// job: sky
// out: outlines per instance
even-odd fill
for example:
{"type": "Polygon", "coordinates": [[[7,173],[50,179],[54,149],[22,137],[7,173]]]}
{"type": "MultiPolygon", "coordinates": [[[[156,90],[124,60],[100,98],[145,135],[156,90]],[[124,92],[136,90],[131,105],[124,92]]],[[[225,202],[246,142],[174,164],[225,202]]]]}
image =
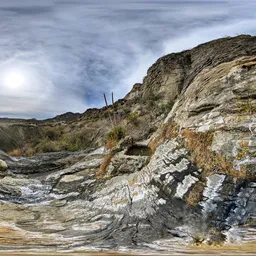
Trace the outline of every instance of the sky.
{"type": "Polygon", "coordinates": [[[84,112],[87,108],[100,107],[104,105],[103,93],[110,95],[113,91],[116,99],[124,97],[131,89],[134,84],[142,81],[149,67],[160,57],[166,54],[193,48],[199,44],[221,37],[243,34],[256,35],[256,1],[238,0],[219,1],[215,0],[154,0],[21,0],[0,0],[0,117],[14,117],[43,119],[67,112],[84,112]]]}

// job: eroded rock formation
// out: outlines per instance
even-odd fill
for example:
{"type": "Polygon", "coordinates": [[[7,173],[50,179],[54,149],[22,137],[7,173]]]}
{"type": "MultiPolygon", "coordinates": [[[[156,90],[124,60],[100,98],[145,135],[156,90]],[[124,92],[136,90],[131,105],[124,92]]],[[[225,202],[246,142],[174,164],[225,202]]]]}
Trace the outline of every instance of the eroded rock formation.
{"type": "Polygon", "coordinates": [[[128,120],[120,118],[120,123],[127,129],[127,137],[110,150],[101,147],[106,130],[107,117],[104,113],[105,109],[95,111],[92,118],[88,119],[88,130],[93,123],[99,130],[96,140],[84,151],[40,154],[27,158],[13,158],[0,151],[0,157],[6,164],[4,168],[0,168],[0,250],[78,250],[131,248],[136,249],[163,249],[170,250],[176,246],[198,243],[216,244],[246,242],[255,242],[256,236],[256,61],[256,37],[240,36],[235,38],[220,39],[197,47],[191,50],[162,57],[150,68],[142,85],[137,84],[124,100],[118,103],[115,110],[117,114],[123,112],[125,107],[138,114],[134,123],[134,116],[128,120]]]}

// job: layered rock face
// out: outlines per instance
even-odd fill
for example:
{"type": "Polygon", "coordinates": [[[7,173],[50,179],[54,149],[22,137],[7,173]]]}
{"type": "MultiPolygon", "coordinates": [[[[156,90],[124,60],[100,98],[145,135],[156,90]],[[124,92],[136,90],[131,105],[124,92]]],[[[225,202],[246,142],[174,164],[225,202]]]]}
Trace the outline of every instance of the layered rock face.
{"type": "Polygon", "coordinates": [[[182,245],[205,243],[211,245],[227,243],[255,242],[256,236],[256,81],[256,37],[241,36],[234,38],[220,39],[181,53],[168,55],[158,60],[150,69],[141,86],[137,84],[126,98],[125,103],[134,110],[144,113],[139,120],[149,121],[151,111],[157,131],[144,131],[142,126],[137,126],[136,136],[131,140],[127,138],[110,151],[103,147],[71,153],[65,152],[42,154],[27,158],[12,158],[0,151],[1,166],[0,171],[0,250],[41,250],[46,251],[106,249],[160,249],[169,250],[182,245]],[[104,171],[100,177],[98,171],[104,165],[104,171]],[[153,111],[148,107],[155,101],[153,111]],[[140,137],[147,141],[138,141],[140,137]]]}

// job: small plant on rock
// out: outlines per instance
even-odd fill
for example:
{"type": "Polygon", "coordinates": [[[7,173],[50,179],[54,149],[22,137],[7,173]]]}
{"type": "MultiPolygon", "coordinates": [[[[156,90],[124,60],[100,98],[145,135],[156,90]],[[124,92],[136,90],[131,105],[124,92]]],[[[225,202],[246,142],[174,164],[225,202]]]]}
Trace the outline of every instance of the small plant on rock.
{"type": "Polygon", "coordinates": [[[110,139],[115,139],[119,141],[120,139],[124,138],[125,134],[125,128],[121,126],[116,126],[118,127],[114,127],[107,135],[107,138],[110,139]]]}
{"type": "Polygon", "coordinates": [[[196,234],[191,238],[193,239],[193,243],[198,246],[199,246],[204,242],[206,238],[205,235],[201,234],[196,234]]]}
{"type": "Polygon", "coordinates": [[[133,112],[129,114],[128,114],[126,118],[128,122],[129,123],[134,124],[132,125],[138,126],[139,122],[139,113],[137,112],[133,112]]]}

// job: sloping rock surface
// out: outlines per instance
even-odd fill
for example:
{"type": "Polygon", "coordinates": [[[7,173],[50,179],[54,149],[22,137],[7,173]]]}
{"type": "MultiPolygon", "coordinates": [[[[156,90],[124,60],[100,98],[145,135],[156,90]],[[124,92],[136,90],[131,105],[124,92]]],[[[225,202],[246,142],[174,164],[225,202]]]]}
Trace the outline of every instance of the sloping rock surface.
{"type": "MultiPolygon", "coordinates": [[[[193,241],[197,236],[202,236],[206,240],[219,242],[222,232],[227,232],[229,239],[238,240],[252,241],[256,238],[255,221],[255,195],[256,183],[241,179],[235,181],[228,175],[213,174],[208,177],[202,191],[202,198],[198,204],[190,205],[186,199],[196,185],[202,183],[201,171],[188,158],[188,151],[180,147],[178,142],[174,139],[166,141],[158,147],[148,164],[140,171],[125,175],[116,176],[107,181],[101,181],[95,177],[95,173],[105,155],[101,154],[93,155],[87,154],[78,162],[70,166],[49,171],[40,170],[41,155],[30,159],[24,159],[14,160],[21,166],[18,174],[9,169],[8,173],[1,179],[0,188],[0,221],[1,250],[25,250],[39,248],[49,250],[80,250],[94,248],[118,249],[122,247],[135,248],[154,248],[171,249],[173,244],[182,245],[193,241]],[[30,161],[34,161],[34,169],[27,174],[23,168],[30,161]],[[234,234],[229,234],[231,227],[234,234]]],[[[59,154],[51,155],[51,165],[58,166],[59,154]]],[[[10,166],[14,165],[13,161],[7,160],[10,166]]]]}

